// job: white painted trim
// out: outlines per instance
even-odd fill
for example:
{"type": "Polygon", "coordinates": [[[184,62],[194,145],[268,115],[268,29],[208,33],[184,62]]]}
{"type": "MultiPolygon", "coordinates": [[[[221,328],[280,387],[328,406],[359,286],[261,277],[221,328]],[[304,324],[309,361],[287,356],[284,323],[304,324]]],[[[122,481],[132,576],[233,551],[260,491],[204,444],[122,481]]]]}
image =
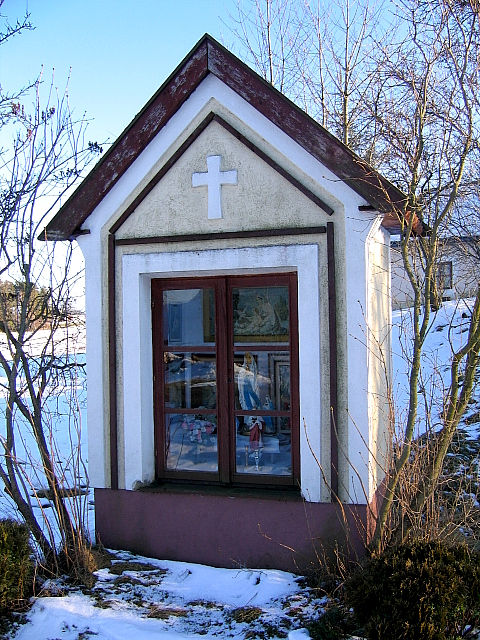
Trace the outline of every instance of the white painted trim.
{"type": "Polygon", "coordinates": [[[102,488],[110,486],[109,470],[106,438],[108,437],[104,425],[105,406],[108,401],[104,393],[104,363],[103,359],[104,347],[104,342],[102,314],[102,255],[100,234],[79,236],[77,240],[84,256],[85,266],[86,351],[88,376],[87,413],[88,443],[88,465],[90,486],[102,488]]]}
{"type": "Polygon", "coordinates": [[[131,489],[139,482],[151,482],[154,477],[153,420],[153,394],[150,289],[151,278],[190,275],[202,276],[223,273],[251,273],[253,264],[256,271],[295,269],[297,273],[299,306],[298,313],[299,335],[301,488],[306,500],[320,502],[320,471],[309,449],[302,426],[304,418],[309,429],[309,440],[315,454],[320,460],[320,356],[319,295],[319,291],[318,244],[213,250],[140,254],[127,254],[122,256],[123,318],[123,385],[125,464],[125,488],[131,489]]]}

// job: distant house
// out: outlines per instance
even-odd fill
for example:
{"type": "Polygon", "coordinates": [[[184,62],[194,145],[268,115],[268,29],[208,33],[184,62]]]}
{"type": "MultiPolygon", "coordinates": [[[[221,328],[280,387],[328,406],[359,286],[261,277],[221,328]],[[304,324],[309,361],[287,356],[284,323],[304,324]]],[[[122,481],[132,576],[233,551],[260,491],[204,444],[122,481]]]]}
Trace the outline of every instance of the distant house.
{"type": "MultiPolygon", "coordinates": [[[[480,238],[475,236],[467,237],[452,237],[443,239],[439,244],[438,264],[436,274],[436,284],[440,301],[460,299],[475,296],[480,278],[480,238]]],[[[398,309],[410,307],[413,303],[413,291],[403,264],[398,241],[392,241],[391,249],[392,307],[398,309]]],[[[421,278],[423,271],[419,261],[413,261],[414,266],[421,278]]]]}
{"type": "Polygon", "coordinates": [[[388,425],[387,380],[390,364],[390,232],[398,232],[398,221],[391,208],[405,197],[339,141],[210,37],[204,37],[139,113],[45,229],[48,239],[76,238],[85,256],[88,386],[89,474],[95,488],[96,533],[103,544],[160,557],[226,566],[276,567],[304,572],[315,559],[315,549],[346,541],[339,499],[344,502],[354,542],[359,547],[366,530],[368,509],[383,477],[382,460],[388,425]]]}

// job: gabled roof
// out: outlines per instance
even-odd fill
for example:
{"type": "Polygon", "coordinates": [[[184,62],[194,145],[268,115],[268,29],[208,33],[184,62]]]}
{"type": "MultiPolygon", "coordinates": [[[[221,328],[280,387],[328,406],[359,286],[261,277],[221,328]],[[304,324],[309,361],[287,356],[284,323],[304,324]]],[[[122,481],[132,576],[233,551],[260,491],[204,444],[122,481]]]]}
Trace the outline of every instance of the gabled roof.
{"type": "Polygon", "coordinates": [[[69,239],[79,234],[81,225],[144,149],[187,99],[208,74],[213,74],[243,98],[323,164],[361,196],[376,210],[385,214],[383,225],[393,233],[400,232],[399,221],[394,209],[401,209],[405,201],[405,195],[355,154],[351,150],[210,36],[206,34],[197,44],[124,131],[82,182],[47,226],[40,238],[55,240],[69,239]]]}

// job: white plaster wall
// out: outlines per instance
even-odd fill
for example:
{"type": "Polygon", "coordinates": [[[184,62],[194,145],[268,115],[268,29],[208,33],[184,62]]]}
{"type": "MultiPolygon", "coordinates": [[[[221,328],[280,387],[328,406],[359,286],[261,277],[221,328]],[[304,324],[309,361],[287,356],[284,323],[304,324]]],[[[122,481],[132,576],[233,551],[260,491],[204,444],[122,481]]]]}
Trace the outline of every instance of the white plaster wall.
{"type": "MultiPolygon", "coordinates": [[[[295,142],[211,74],[201,84],[113,187],[83,225],[92,235],[79,238],[86,262],[86,281],[89,381],[88,416],[91,441],[89,448],[90,472],[93,486],[109,486],[108,430],[108,407],[107,285],[106,262],[108,229],[165,162],[211,110],[215,110],[266,153],[335,209],[334,215],[337,269],[337,291],[339,383],[339,406],[338,429],[341,441],[340,477],[340,494],[342,498],[362,501],[356,476],[352,472],[347,457],[355,466],[363,479],[367,477],[368,460],[357,427],[368,435],[368,407],[366,392],[368,387],[367,358],[364,335],[367,289],[365,241],[373,220],[358,210],[358,206],[366,203],[355,192],[295,142]]],[[[127,449],[137,461],[132,468],[125,466],[125,486],[131,486],[137,480],[151,477],[150,427],[147,420],[143,439],[135,444],[129,434],[127,449]]],[[[321,390],[324,397],[328,398],[328,343],[320,344],[321,390]]],[[[307,472],[305,489],[311,500],[320,499],[317,478],[308,480],[307,472]]],[[[129,324],[133,310],[121,306],[117,321],[117,334],[121,340],[125,323],[122,314],[127,314],[129,324]]],[[[320,324],[320,331],[327,332],[328,305],[320,304],[317,320],[320,324]]],[[[320,459],[329,477],[329,442],[325,442],[320,451],[320,459]]],[[[144,283],[131,298],[138,299],[138,308],[144,308],[148,285],[144,283]]],[[[119,385],[128,391],[130,384],[124,384],[121,377],[130,371],[119,354],[119,385]]],[[[151,410],[148,398],[144,394],[139,409],[142,416],[151,410]]],[[[329,412],[326,404],[321,415],[325,432],[329,431],[329,412]]],[[[126,271],[117,277],[118,293],[125,289],[126,271]]],[[[309,440],[313,439],[309,424],[315,424],[313,414],[308,413],[309,440]]],[[[127,409],[124,400],[119,408],[119,423],[127,409]]],[[[147,323],[150,314],[144,316],[139,311],[137,320],[147,323]]],[[[146,354],[140,364],[145,370],[149,365],[146,354]]],[[[139,334],[144,337],[148,331],[146,323],[139,334]]],[[[128,261],[119,267],[121,272],[128,266],[128,261]]],[[[125,414],[125,422],[130,421],[132,416],[125,414]]],[[[144,277],[148,280],[150,271],[146,269],[144,277]]],[[[148,347],[146,338],[141,350],[148,347]]],[[[222,268],[229,269],[232,265],[225,264],[222,268]]],[[[320,396],[318,386],[314,395],[320,396]]]]}
{"type": "Polygon", "coordinates": [[[369,274],[367,294],[368,300],[368,312],[367,319],[369,386],[369,495],[371,499],[385,475],[386,467],[386,457],[389,446],[392,426],[390,422],[391,410],[392,361],[391,354],[391,303],[390,299],[391,283],[390,254],[390,237],[388,232],[380,226],[382,217],[378,217],[370,232],[367,242],[368,268],[369,274]]]}
{"type": "Polygon", "coordinates": [[[318,226],[327,222],[331,218],[311,200],[296,188],[291,183],[218,123],[212,122],[207,127],[138,206],[117,232],[117,238],[151,237],[169,235],[191,234],[193,229],[198,234],[255,229],[275,229],[302,226],[318,226]],[[207,187],[192,188],[192,173],[207,171],[206,160],[209,155],[221,155],[221,170],[235,169],[238,175],[237,184],[222,186],[221,192],[223,218],[214,220],[207,218],[207,187]]]}
{"type": "MultiPolygon", "coordinates": [[[[369,271],[370,267],[369,246],[378,228],[378,216],[360,214],[358,208],[360,198],[356,196],[351,198],[346,207],[345,262],[346,294],[346,322],[348,382],[347,393],[340,393],[342,400],[339,412],[346,411],[348,423],[348,439],[342,433],[340,438],[339,465],[344,467],[348,476],[348,485],[339,490],[341,497],[344,501],[364,504],[371,501],[373,497],[369,471],[371,422],[372,416],[369,405],[370,379],[372,375],[371,361],[369,355],[368,320],[370,293],[369,271]],[[347,401],[346,407],[343,400],[347,401]]],[[[345,384],[345,376],[340,383],[345,384]]],[[[343,324],[339,318],[339,325],[343,324]]]]}
{"type": "MultiPolygon", "coordinates": [[[[150,279],[154,277],[186,276],[197,272],[199,276],[226,273],[234,274],[296,271],[298,279],[299,311],[299,366],[300,416],[310,425],[309,440],[315,455],[320,459],[320,385],[319,304],[318,293],[318,244],[183,252],[133,254],[123,255],[123,412],[125,428],[125,488],[130,489],[154,479],[152,350],[151,335],[150,279]]],[[[308,446],[303,429],[300,429],[301,480],[302,492],[307,500],[320,501],[320,471],[308,446]]]]}

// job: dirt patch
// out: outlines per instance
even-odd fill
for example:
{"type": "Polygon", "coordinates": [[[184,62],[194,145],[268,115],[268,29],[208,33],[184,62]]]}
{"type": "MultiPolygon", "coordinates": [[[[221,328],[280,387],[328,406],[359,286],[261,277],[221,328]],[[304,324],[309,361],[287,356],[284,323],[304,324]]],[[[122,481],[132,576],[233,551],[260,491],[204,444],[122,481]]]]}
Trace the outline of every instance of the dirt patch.
{"type": "Polygon", "coordinates": [[[141,585],[143,585],[142,581],[134,577],[128,576],[123,576],[123,575],[116,578],[112,583],[116,586],[120,586],[126,584],[130,586],[141,585]]]}
{"type": "Polygon", "coordinates": [[[111,600],[105,600],[99,595],[95,597],[95,601],[93,604],[94,607],[102,609],[109,609],[114,607],[115,605],[115,601],[111,600]]]}
{"type": "Polygon", "coordinates": [[[132,562],[114,562],[109,568],[109,572],[115,575],[119,576],[123,573],[127,571],[132,572],[143,572],[156,571],[158,575],[163,575],[167,572],[158,568],[157,566],[150,564],[146,563],[132,562]]]}
{"type": "Polygon", "coordinates": [[[98,635],[98,633],[96,632],[90,631],[88,628],[86,631],[82,632],[79,633],[76,640],[88,640],[93,637],[98,635]]]}
{"type": "Polygon", "coordinates": [[[165,620],[172,616],[177,617],[186,617],[190,611],[180,608],[172,608],[164,607],[152,606],[146,617],[151,618],[161,619],[165,620]]]}
{"type": "Polygon", "coordinates": [[[200,607],[204,609],[215,609],[220,610],[224,609],[224,605],[219,604],[214,602],[201,600],[194,600],[196,601],[191,601],[186,604],[191,607],[200,607]]]}

